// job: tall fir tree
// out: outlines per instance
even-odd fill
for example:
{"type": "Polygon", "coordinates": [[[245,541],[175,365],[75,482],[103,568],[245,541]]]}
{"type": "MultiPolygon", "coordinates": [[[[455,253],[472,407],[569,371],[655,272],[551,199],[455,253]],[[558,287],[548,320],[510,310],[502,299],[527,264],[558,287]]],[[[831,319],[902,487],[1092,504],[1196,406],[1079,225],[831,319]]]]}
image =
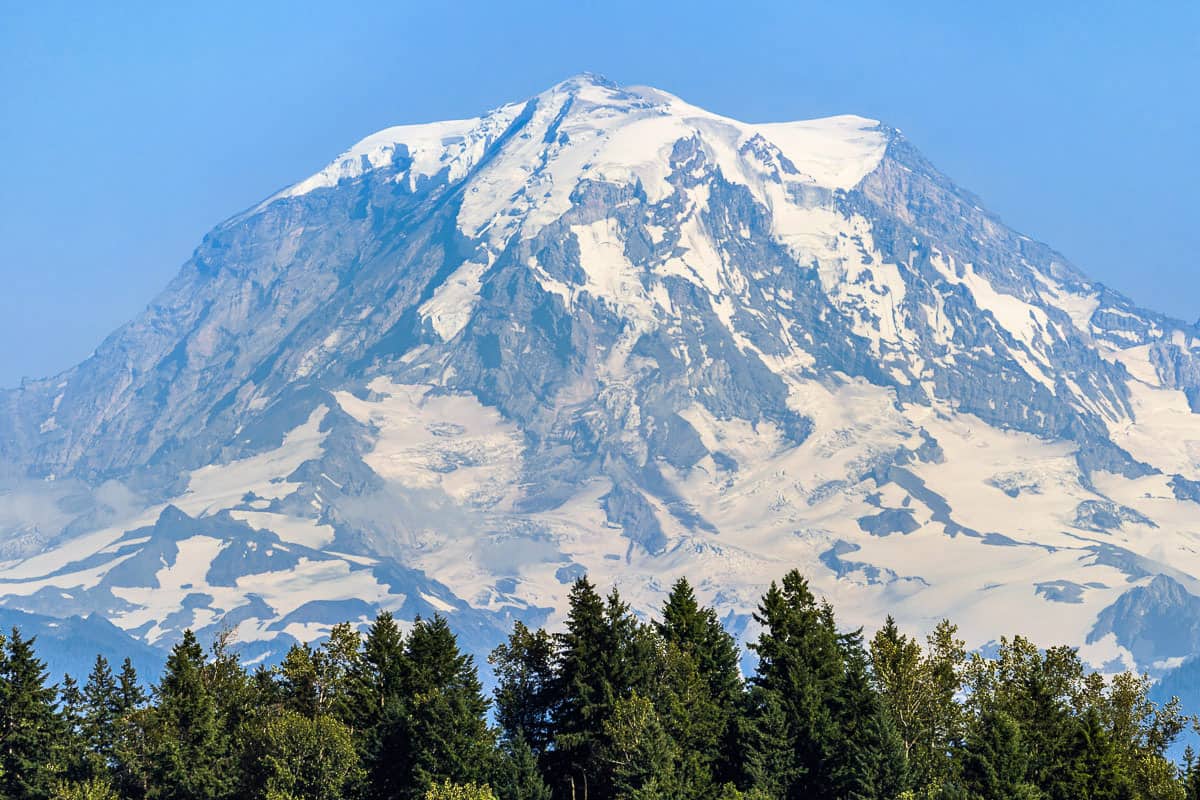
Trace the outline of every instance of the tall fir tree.
{"type": "Polygon", "coordinates": [[[521,737],[505,736],[500,739],[500,747],[491,783],[498,800],[551,800],[552,794],[542,775],[537,756],[521,737]]]}
{"type": "Polygon", "coordinates": [[[439,615],[430,620],[417,619],[407,642],[406,655],[410,668],[408,695],[408,731],[411,737],[411,772],[405,797],[418,798],[434,784],[447,779],[459,783],[484,782],[491,774],[494,739],[486,720],[489,703],[483,694],[472,656],[460,651],[456,638],[445,619],[439,615]]]}
{"type": "Polygon", "coordinates": [[[547,751],[551,740],[550,718],[554,697],[554,640],[545,630],[532,631],[521,622],[517,621],[507,641],[494,649],[488,658],[497,681],[494,692],[496,721],[503,739],[507,741],[520,741],[539,758],[547,751]]]}
{"type": "Polygon", "coordinates": [[[552,717],[555,733],[553,757],[548,760],[552,789],[562,797],[586,796],[592,800],[608,800],[614,793],[611,765],[603,757],[609,741],[605,728],[619,701],[637,691],[647,696],[654,681],[658,664],[656,638],[645,626],[641,625],[615,589],[603,601],[587,578],[579,578],[570,591],[566,630],[557,636],[555,702],[552,717]]]}
{"type": "Polygon", "coordinates": [[[118,725],[122,711],[117,681],[108,662],[102,655],[98,655],[83,689],[85,720],[83,728],[87,749],[97,767],[96,771],[105,771],[113,765],[114,750],[118,737],[118,725]]]}
{"type": "Polygon", "coordinates": [[[1181,782],[1183,793],[1183,800],[1200,800],[1200,763],[1192,746],[1188,745],[1185,750],[1184,761],[1184,766],[1181,772],[1181,782]]]}
{"type": "Polygon", "coordinates": [[[82,737],[82,728],[85,711],[84,704],[84,695],[76,680],[69,674],[64,674],[63,679],[59,686],[59,700],[58,707],[65,734],[71,738],[82,737]]]}
{"type": "Polygon", "coordinates": [[[990,800],[1038,800],[1041,795],[1036,786],[1028,780],[1029,758],[1019,723],[1003,711],[984,711],[976,721],[967,738],[963,751],[962,782],[970,797],[986,798],[990,800]]]}
{"type": "Polygon", "coordinates": [[[804,775],[803,768],[795,757],[794,727],[788,718],[779,691],[752,684],[747,695],[744,714],[739,717],[738,729],[742,755],[742,773],[739,782],[750,790],[766,797],[778,799],[786,797],[791,787],[798,784],[804,775]]]}
{"type": "Polygon", "coordinates": [[[286,708],[310,718],[316,717],[320,708],[320,696],[319,678],[312,648],[305,644],[296,644],[289,649],[280,665],[275,669],[280,699],[286,708]]]}
{"type": "Polygon", "coordinates": [[[701,785],[706,782],[717,785],[736,780],[740,772],[736,723],[743,691],[737,645],[721,624],[714,609],[700,606],[689,582],[682,577],[674,584],[662,611],[662,619],[653,626],[664,642],[659,684],[653,695],[664,709],[664,722],[679,746],[685,763],[680,765],[680,780],[694,792],[702,792],[701,785]]]}
{"type": "Polygon", "coordinates": [[[149,698],[131,661],[128,657],[123,660],[117,680],[116,703],[118,709],[115,726],[116,735],[111,745],[112,769],[112,781],[119,795],[125,800],[143,800],[149,795],[151,770],[151,736],[155,715],[153,710],[146,707],[149,698]]]}
{"type": "Polygon", "coordinates": [[[135,668],[128,656],[123,661],[118,680],[117,690],[120,712],[124,714],[141,708],[147,702],[148,697],[135,668]]]}
{"type": "Polygon", "coordinates": [[[91,776],[93,764],[88,752],[85,731],[86,712],[84,695],[76,680],[69,674],[65,674],[59,688],[59,700],[58,704],[61,739],[58,744],[60,754],[57,765],[62,777],[69,782],[78,782],[87,780],[91,776]]]}
{"type": "Polygon", "coordinates": [[[63,727],[56,708],[56,687],[48,684],[45,664],[36,657],[33,639],[25,639],[15,627],[5,643],[3,654],[0,658],[0,715],[0,796],[8,800],[44,800],[49,797],[56,771],[55,757],[59,754],[63,727]]]}
{"type": "Polygon", "coordinates": [[[192,631],[186,630],[182,639],[171,651],[161,680],[154,690],[156,703],[149,719],[148,741],[150,777],[148,794],[151,800],[216,800],[228,796],[234,784],[235,776],[231,775],[228,742],[220,720],[216,701],[206,682],[206,661],[204,652],[192,631]]]}
{"type": "Polygon", "coordinates": [[[405,654],[403,634],[391,613],[386,611],[380,613],[369,628],[364,640],[361,657],[356,660],[349,680],[354,697],[351,715],[359,729],[371,729],[373,720],[378,719],[389,705],[401,699],[409,677],[410,667],[405,654]]]}
{"type": "Polygon", "coordinates": [[[764,629],[752,647],[760,659],[753,681],[762,691],[772,694],[782,711],[788,727],[787,740],[793,748],[793,763],[787,772],[791,778],[782,795],[787,800],[815,797],[833,797],[836,786],[833,770],[836,760],[834,750],[840,742],[835,705],[842,678],[843,660],[832,609],[814,597],[806,580],[796,571],[790,571],[783,579],[782,584],[771,583],[754,618],[764,629]]]}
{"type": "Polygon", "coordinates": [[[1113,745],[1111,735],[1105,728],[1098,709],[1094,707],[1088,707],[1080,718],[1073,720],[1072,731],[1065,749],[1064,778],[1060,783],[1063,789],[1060,796],[1085,800],[1133,800],[1135,795],[1132,781],[1126,773],[1113,745]]]}
{"type": "Polygon", "coordinates": [[[591,582],[582,576],[574,582],[569,594],[565,631],[557,635],[557,675],[552,720],[555,737],[551,766],[552,788],[558,797],[602,797],[604,792],[599,757],[604,744],[603,724],[611,710],[617,692],[606,666],[611,658],[613,644],[609,638],[602,599],[591,582]]]}
{"type": "Polygon", "coordinates": [[[865,800],[889,800],[898,796],[908,788],[908,777],[903,744],[878,694],[873,687],[860,630],[839,637],[844,669],[833,703],[838,738],[832,750],[832,776],[835,796],[865,800]]]}
{"type": "Polygon", "coordinates": [[[405,650],[403,635],[393,616],[387,611],[380,613],[370,627],[364,640],[362,652],[354,661],[347,682],[350,697],[342,706],[342,715],[356,735],[361,760],[372,800],[391,800],[402,796],[410,784],[411,766],[411,739],[405,695],[410,675],[410,667],[405,650]]]}
{"type": "Polygon", "coordinates": [[[737,644],[721,623],[714,609],[710,607],[701,607],[687,578],[680,578],[673,586],[662,611],[662,620],[655,623],[655,628],[667,643],[673,644],[694,657],[699,673],[706,682],[711,696],[723,709],[734,709],[743,691],[737,644]]]}

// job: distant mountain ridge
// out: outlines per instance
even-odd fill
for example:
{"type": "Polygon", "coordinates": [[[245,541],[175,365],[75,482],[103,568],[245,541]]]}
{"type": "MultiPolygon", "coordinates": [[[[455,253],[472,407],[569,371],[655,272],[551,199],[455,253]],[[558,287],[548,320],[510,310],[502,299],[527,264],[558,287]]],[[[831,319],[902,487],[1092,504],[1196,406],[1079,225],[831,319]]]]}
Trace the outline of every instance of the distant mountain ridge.
{"type": "Polygon", "coordinates": [[[260,657],[386,607],[406,617],[444,613],[482,649],[516,618],[553,623],[577,574],[616,584],[639,609],[655,608],[675,575],[707,575],[697,588],[741,627],[766,582],[797,565],[858,624],[876,625],[886,611],[919,630],[951,615],[976,647],[1007,633],[1018,617],[1035,641],[1076,643],[1091,664],[1166,672],[1191,648],[1190,625],[1138,639],[1133,605],[1194,616],[1199,589],[1200,341],[1196,327],[1145,310],[1089,279],[1053,250],[1013,231],[941,174],[896,130],[860,117],[753,125],[718,116],[660,91],[583,75],[474,119],[390,128],[364,139],[319,172],[216,227],[153,304],[71,371],[0,394],[0,606],[56,618],[95,610],[142,643],[161,647],[186,629],[236,625],[244,648],[260,657]]]}

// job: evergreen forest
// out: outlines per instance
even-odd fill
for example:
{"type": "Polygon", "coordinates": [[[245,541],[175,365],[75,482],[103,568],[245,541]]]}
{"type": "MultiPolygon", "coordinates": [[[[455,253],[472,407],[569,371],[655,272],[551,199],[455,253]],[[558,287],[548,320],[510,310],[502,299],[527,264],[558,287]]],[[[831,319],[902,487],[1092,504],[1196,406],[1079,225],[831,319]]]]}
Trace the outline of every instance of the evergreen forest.
{"type": "Polygon", "coordinates": [[[190,631],[175,645],[158,680],[148,685],[127,660],[117,666],[98,656],[90,674],[52,684],[34,642],[15,630],[0,638],[0,797],[4,800],[638,800],[1200,800],[1200,767],[1189,752],[1181,765],[1167,757],[1172,744],[1195,723],[1176,702],[1152,703],[1149,678],[1126,673],[1107,677],[1089,670],[1071,647],[1041,648],[1020,635],[1004,639],[986,655],[968,652],[952,623],[943,620],[922,642],[887,619],[868,641],[860,630],[846,630],[800,574],[792,571],[762,596],[747,660],[713,609],[701,605],[686,579],[675,584],[655,620],[640,619],[614,590],[604,595],[584,577],[574,583],[563,629],[553,633],[518,624],[488,658],[496,689],[485,693],[478,669],[441,616],[403,625],[384,612],[363,632],[344,622],[317,644],[294,646],[278,666],[246,668],[224,636],[206,649],[190,631]]]}

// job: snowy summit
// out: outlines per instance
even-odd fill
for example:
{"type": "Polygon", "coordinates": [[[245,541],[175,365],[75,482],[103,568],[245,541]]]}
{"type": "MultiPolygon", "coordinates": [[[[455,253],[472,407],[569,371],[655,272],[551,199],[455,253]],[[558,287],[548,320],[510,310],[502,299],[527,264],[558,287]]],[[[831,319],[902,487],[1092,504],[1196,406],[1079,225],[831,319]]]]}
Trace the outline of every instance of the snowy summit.
{"type": "Polygon", "coordinates": [[[94,611],[140,645],[162,649],[188,629],[232,627],[246,651],[267,658],[346,619],[445,613],[473,648],[494,645],[514,618],[554,625],[572,580],[585,572],[646,610],[658,607],[675,576],[705,577],[696,588],[740,632],[767,582],[798,566],[851,624],[877,624],[885,609],[916,630],[951,614],[974,647],[1010,633],[1016,619],[1035,641],[1073,643],[1093,666],[1166,672],[1198,648],[1196,626],[1155,623],[1193,609],[1200,591],[1200,336],[1195,327],[1152,312],[1093,282],[1056,252],[1011,230],[938,172],[893,128],[857,116],[753,125],[722,117],[661,91],[582,75],[473,119],[393,127],[364,138],[321,170],[213,229],[150,309],[109,337],[85,363],[0,396],[0,606],[46,623],[94,611]]]}

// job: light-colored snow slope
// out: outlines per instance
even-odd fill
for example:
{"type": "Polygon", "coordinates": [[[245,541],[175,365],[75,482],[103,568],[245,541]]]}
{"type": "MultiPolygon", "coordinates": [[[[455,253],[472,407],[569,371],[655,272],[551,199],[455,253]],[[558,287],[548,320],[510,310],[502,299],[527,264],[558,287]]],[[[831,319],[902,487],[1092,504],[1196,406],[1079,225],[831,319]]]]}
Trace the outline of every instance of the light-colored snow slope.
{"type": "Polygon", "coordinates": [[[875,627],[889,613],[918,633],[951,616],[973,648],[1018,630],[1045,644],[1073,643],[1094,666],[1162,671],[1200,647],[1187,631],[1149,643],[1135,613],[1111,611],[1162,576],[1200,594],[1200,337],[1195,328],[1140,309],[1084,277],[1051,250],[1009,230],[929,166],[894,130],[857,116],[752,125],[716,115],[654,88],[620,87],[586,74],[473,119],[389,128],[360,141],[326,167],[217,229],[166,295],[76,370],[0,398],[12,424],[12,479],[0,486],[0,605],[58,616],[97,610],[140,640],[163,646],[188,626],[212,632],[227,624],[258,657],[378,612],[452,615],[482,649],[516,618],[557,625],[576,576],[618,587],[641,613],[653,613],[676,578],[686,575],[741,635],[767,582],[799,567],[836,606],[845,625],[875,627]]]}

